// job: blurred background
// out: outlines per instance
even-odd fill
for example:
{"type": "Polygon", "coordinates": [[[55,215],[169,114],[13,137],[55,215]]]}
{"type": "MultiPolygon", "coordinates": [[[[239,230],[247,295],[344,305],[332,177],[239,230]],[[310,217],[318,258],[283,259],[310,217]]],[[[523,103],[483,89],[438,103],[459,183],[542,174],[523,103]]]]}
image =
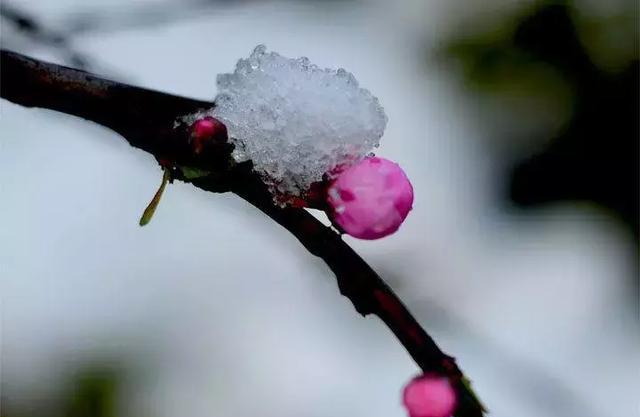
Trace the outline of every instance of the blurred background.
{"type": "MultiPolygon", "coordinates": [[[[347,68],[382,101],[390,120],[378,154],[399,162],[411,177],[416,191],[415,209],[397,234],[377,242],[347,240],[384,277],[446,351],[456,356],[494,417],[585,417],[638,415],[640,359],[638,253],[638,2],[586,0],[567,2],[431,0],[234,1],[230,0],[1,0],[1,46],[138,85],[202,99],[215,97],[215,74],[228,71],[259,42],[291,58],[304,55],[321,66],[347,68]]],[[[111,131],[66,115],[0,102],[0,177],[1,417],[218,416],[250,417],[403,416],[400,389],[419,369],[378,319],[358,317],[348,300],[340,296],[329,268],[308,253],[289,234],[234,195],[211,195],[179,182],[169,186],[152,223],[141,230],[137,220],[162,179],[153,157],[130,147],[111,131]]]]}

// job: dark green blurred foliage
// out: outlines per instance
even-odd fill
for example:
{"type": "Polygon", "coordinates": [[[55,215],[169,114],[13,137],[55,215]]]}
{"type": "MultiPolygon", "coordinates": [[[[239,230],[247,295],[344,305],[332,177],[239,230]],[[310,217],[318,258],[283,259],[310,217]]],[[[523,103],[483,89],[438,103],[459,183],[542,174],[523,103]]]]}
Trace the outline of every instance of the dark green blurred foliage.
{"type": "Polygon", "coordinates": [[[76,376],[68,393],[68,397],[63,405],[63,417],[116,417],[116,405],[118,382],[119,384],[118,375],[114,370],[108,369],[86,369],[76,376]]]}
{"type": "Polygon", "coordinates": [[[546,97],[552,103],[569,98],[568,121],[553,138],[543,138],[535,142],[546,144],[544,148],[520,160],[509,173],[507,186],[509,199],[524,208],[557,201],[590,201],[606,208],[624,222],[638,240],[639,162],[639,80],[637,28],[638,17],[636,5],[630,3],[626,15],[619,19],[602,18],[584,31],[584,25],[579,28],[575,18],[581,14],[570,2],[541,2],[518,19],[474,38],[455,41],[447,51],[461,63],[464,77],[478,91],[497,93],[517,92],[522,95],[546,97]],[[596,28],[615,24],[626,30],[621,43],[634,45],[620,61],[620,50],[587,43],[596,28]],[[615,68],[603,68],[593,56],[614,56],[619,62],[615,68]]]}
{"type": "Polygon", "coordinates": [[[96,365],[92,364],[79,367],[65,376],[59,376],[61,388],[57,396],[50,398],[39,398],[35,397],[26,402],[21,402],[16,404],[3,398],[2,407],[0,417],[118,417],[117,406],[121,400],[119,396],[124,374],[119,370],[101,363],[96,365]]]}

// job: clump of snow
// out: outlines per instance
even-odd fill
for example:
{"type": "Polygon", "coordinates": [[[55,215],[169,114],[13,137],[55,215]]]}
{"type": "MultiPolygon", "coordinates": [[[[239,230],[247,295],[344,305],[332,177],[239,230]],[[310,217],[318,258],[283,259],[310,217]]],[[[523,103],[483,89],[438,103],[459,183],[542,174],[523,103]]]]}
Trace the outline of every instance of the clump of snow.
{"type": "Polygon", "coordinates": [[[222,121],[227,127],[230,140],[236,147],[234,158],[239,162],[251,159],[255,169],[276,194],[299,196],[304,194],[313,182],[320,181],[325,173],[356,163],[377,146],[386,126],[387,118],[378,100],[368,90],[361,88],[353,75],[345,70],[322,69],[310,63],[308,58],[289,59],[274,52],[267,52],[265,45],[258,45],[248,59],[239,60],[233,73],[217,75],[218,92],[214,108],[208,113],[222,121]]]}

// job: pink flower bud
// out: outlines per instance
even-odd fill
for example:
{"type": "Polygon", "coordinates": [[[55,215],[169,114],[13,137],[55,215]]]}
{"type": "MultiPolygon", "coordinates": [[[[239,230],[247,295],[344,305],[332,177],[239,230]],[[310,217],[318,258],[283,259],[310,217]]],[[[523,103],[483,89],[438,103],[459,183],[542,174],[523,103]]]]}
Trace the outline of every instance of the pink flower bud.
{"type": "Polygon", "coordinates": [[[410,417],[451,417],[456,407],[456,394],[448,379],[449,378],[432,375],[423,375],[413,379],[404,389],[403,402],[408,411],[410,417]]]}
{"type": "Polygon", "coordinates": [[[363,239],[377,239],[393,233],[398,229],[412,208],[413,198],[413,189],[407,177],[399,165],[388,160],[376,157],[369,157],[341,172],[328,189],[328,202],[333,211],[332,216],[334,221],[347,233],[352,236],[363,239]]]}
{"type": "Polygon", "coordinates": [[[227,130],[225,125],[221,122],[213,117],[208,116],[199,119],[194,122],[191,127],[191,133],[193,148],[195,153],[200,153],[206,141],[214,141],[225,142],[227,139],[227,130]]]}

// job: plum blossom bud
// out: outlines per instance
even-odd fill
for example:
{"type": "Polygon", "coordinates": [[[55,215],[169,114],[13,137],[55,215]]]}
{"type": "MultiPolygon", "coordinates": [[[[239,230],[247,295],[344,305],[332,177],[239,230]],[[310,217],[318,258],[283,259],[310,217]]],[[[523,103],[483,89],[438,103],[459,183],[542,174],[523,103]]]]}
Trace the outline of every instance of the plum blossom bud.
{"type": "Polygon", "coordinates": [[[395,232],[400,226],[412,208],[413,198],[413,189],[407,177],[398,164],[382,158],[374,157],[369,157],[341,172],[329,187],[327,192],[328,203],[332,210],[332,220],[348,234],[357,238],[372,240],[384,237],[395,232]]]}
{"type": "Polygon", "coordinates": [[[209,116],[206,116],[195,121],[191,127],[191,137],[193,149],[195,153],[200,153],[206,141],[211,141],[226,142],[227,138],[227,129],[225,125],[217,119],[209,116]]]}
{"type": "Polygon", "coordinates": [[[457,400],[455,391],[448,378],[435,375],[422,375],[415,378],[408,383],[404,390],[403,397],[403,403],[407,410],[410,417],[451,417],[455,409],[457,400]]]}

